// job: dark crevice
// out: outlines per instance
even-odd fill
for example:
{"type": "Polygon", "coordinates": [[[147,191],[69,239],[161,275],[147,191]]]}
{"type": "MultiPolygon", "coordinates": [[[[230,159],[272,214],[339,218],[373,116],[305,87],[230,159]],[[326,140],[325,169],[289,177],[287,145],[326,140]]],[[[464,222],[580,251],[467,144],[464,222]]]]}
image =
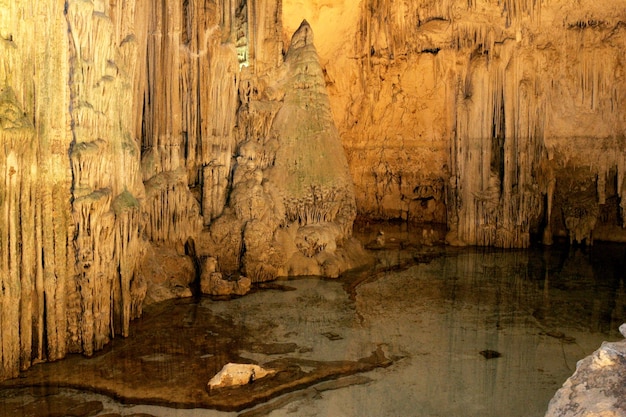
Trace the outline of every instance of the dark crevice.
{"type": "Polygon", "coordinates": [[[191,291],[194,299],[197,301],[201,298],[201,283],[200,285],[202,271],[201,264],[200,260],[197,255],[195,245],[195,241],[190,236],[185,243],[185,254],[191,258],[193,262],[195,271],[195,279],[188,285],[191,291]]]}

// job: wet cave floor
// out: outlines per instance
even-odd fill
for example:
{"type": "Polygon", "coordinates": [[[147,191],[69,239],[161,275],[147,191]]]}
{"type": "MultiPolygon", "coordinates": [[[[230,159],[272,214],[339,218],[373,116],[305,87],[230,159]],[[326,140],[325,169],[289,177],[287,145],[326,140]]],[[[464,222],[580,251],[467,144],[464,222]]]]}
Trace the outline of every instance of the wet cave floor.
{"type": "Polygon", "coordinates": [[[576,362],[597,349],[603,341],[620,340],[619,325],[626,320],[626,292],[624,288],[626,265],[626,245],[596,242],[593,248],[561,246],[523,250],[504,250],[444,247],[438,243],[441,232],[389,225],[362,228],[355,235],[365,243],[374,242],[380,227],[385,229],[385,245],[369,245],[377,264],[332,281],[311,277],[276,281],[244,297],[221,301],[208,298],[172,300],[146,307],[142,318],[132,322],[130,338],[118,338],[90,359],[75,354],[62,361],[36,365],[17,378],[0,384],[0,416],[244,416],[543,416],[551,397],[575,369],[576,362]],[[254,363],[276,370],[275,374],[237,388],[207,389],[207,383],[227,362],[254,363]]]}

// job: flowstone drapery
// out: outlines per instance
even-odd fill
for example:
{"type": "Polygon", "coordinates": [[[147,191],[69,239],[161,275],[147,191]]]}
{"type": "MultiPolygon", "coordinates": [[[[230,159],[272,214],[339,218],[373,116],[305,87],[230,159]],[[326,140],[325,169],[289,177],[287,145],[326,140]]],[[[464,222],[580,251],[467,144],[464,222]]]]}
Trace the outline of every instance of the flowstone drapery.
{"type": "Polygon", "coordinates": [[[67,281],[71,279],[75,253],[72,242],[74,230],[70,204],[72,175],[67,153],[71,142],[69,115],[65,110],[69,107],[69,95],[66,87],[69,68],[67,45],[67,28],[60,4],[40,3],[38,13],[29,13],[32,4],[25,2],[4,2],[0,16],[0,142],[0,170],[2,177],[0,188],[0,301],[0,354],[2,361],[0,379],[13,377],[36,361],[61,359],[68,351],[68,324],[73,318],[68,309],[67,281]],[[40,29],[33,33],[34,26],[40,29]],[[12,18],[21,15],[23,19],[12,18]]]}
{"type": "Polygon", "coordinates": [[[446,222],[450,231],[448,243],[526,248],[535,234],[550,244],[554,235],[590,243],[592,236],[624,241],[626,234],[623,229],[624,137],[625,82],[622,51],[626,43],[624,2],[565,1],[445,1],[419,0],[414,2],[366,0],[355,6],[329,6],[319,18],[311,12],[311,26],[325,28],[320,37],[327,43],[318,46],[334,112],[354,180],[359,213],[372,218],[446,222]],[[586,204],[584,216],[570,195],[565,203],[573,208],[564,214],[560,199],[569,183],[567,177],[578,167],[587,172],[577,174],[577,188],[588,188],[587,182],[595,184],[597,210],[586,204]],[[598,213],[596,224],[588,217],[594,213],[598,213]],[[326,27],[323,21],[332,21],[334,25],[326,27]]]}

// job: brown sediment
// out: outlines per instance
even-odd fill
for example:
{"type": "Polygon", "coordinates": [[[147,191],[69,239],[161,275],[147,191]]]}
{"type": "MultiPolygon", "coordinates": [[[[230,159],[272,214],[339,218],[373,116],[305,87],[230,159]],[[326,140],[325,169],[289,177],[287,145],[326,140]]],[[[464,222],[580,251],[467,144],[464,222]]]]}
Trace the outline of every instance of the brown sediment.
{"type": "Polygon", "coordinates": [[[144,317],[133,323],[130,338],[114,340],[107,348],[90,358],[74,354],[63,361],[41,364],[22,373],[21,377],[1,383],[0,389],[30,386],[51,386],[72,388],[106,394],[126,403],[160,405],[179,408],[207,408],[225,411],[239,411],[270,400],[284,394],[304,389],[321,382],[389,366],[393,362],[379,349],[370,356],[354,361],[320,361],[295,358],[281,358],[264,363],[263,367],[278,370],[276,374],[238,388],[225,388],[207,392],[207,383],[227,362],[248,363],[252,361],[240,356],[241,351],[270,355],[283,355],[296,352],[300,347],[295,343],[261,343],[256,341],[261,335],[215,315],[207,308],[189,299],[159,303],[147,309],[144,317]]]}

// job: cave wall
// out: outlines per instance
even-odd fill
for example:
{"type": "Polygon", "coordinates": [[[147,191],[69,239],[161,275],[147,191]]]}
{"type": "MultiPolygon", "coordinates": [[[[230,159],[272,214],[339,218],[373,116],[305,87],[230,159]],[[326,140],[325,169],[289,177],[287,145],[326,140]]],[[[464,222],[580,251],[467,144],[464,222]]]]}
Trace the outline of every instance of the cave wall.
{"type": "Polygon", "coordinates": [[[188,265],[195,239],[225,208],[236,146],[235,118],[239,103],[239,78],[242,68],[253,78],[282,64],[281,3],[273,1],[150,1],[52,0],[33,2],[7,0],[0,3],[0,169],[6,176],[0,191],[0,250],[1,256],[0,338],[2,362],[0,380],[16,376],[20,370],[42,361],[59,359],[72,351],[91,355],[117,335],[127,336],[129,321],[141,314],[142,304],[153,284],[151,274],[173,265],[181,273],[188,265]]]}
{"type": "Polygon", "coordinates": [[[72,141],[69,109],[70,95],[66,85],[70,67],[67,43],[67,27],[62,4],[55,2],[42,3],[37,11],[27,2],[3,1],[0,8],[0,54],[2,61],[0,68],[0,170],[4,179],[0,191],[0,268],[1,280],[0,317],[2,365],[0,379],[17,375],[18,370],[44,358],[55,359],[63,357],[68,349],[68,331],[67,304],[72,295],[67,290],[67,279],[76,254],[73,244],[74,224],[70,202],[72,179],[68,150],[72,141]]]}
{"type": "MultiPolygon", "coordinates": [[[[449,243],[528,247],[532,232],[544,232],[545,244],[555,235],[569,236],[572,241],[624,240],[625,99],[624,70],[626,0],[607,2],[551,0],[416,0],[246,0],[40,0],[0,0],[0,170],[5,176],[0,191],[0,325],[1,379],[12,377],[35,362],[60,359],[71,351],[92,354],[117,335],[127,335],[130,320],[140,315],[155,263],[184,265],[193,280],[193,263],[188,258],[212,255],[216,229],[233,252],[219,260],[223,268],[237,270],[247,255],[251,265],[265,264],[264,250],[245,253],[245,227],[236,222],[219,225],[237,198],[250,203],[254,188],[236,188],[235,180],[270,179],[253,170],[244,178],[250,158],[248,140],[264,141],[277,133],[273,122],[287,93],[274,84],[288,73],[284,55],[303,17],[313,30],[323,85],[311,80],[326,101],[320,114],[327,115],[328,107],[345,151],[354,186],[345,195],[355,199],[339,228],[329,227],[320,235],[348,236],[353,210],[366,217],[447,223],[449,243]]],[[[298,236],[273,236],[297,247],[296,241],[321,242],[317,225],[298,236]]],[[[303,258],[297,269],[306,272],[310,261],[303,258]]],[[[335,245],[334,237],[314,246],[335,245]]],[[[264,234],[258,221],[249,229],[264,234]]]]}
{"type": "Polygon", "coordinates": [[[127,335],[129,322],[140,314],[145,284],[138,279],[137,266],[145,243],[142,237],[142,215],[139,203],[145,192],[140,173],[140,145],[134,135],[134,93],[141,78],[141,51],[145,45],[145,29],[136,17],[144,14],[141,3],[132,1],[115,2],[55,1],[29,2],[9,1],[3,3],[0,31],[3,62],[0,77],[1,105],[2,171],[6,173],[6,184],[1,190],[2,224],[0,242],[2,257],[1,337],[3,366],[0,378],[7,378],[39,361],[60,359],[70,352],[82,352],[88,355],[101,348],[116,334],[127,335]]]}
{"type": "MultiPolygon", "coordinates": [[[[594,227],[598,237],[623,240],[622,192],[624,175],[624,2],[551,1],[439,1],[365,0],[356,5],[346,1],[284,0],[285,16],[302,12],[316,32],[334,114],[348,156],[355,185],[359,214],[370,217],[446,222],[450,230],[449,243],[522,247],[530,244],[530,233],[546,231],[546,243],[553,234],[591,241],[594,227]],[[573,176],[578,188],[586,188],[593,201],[583,202],[579,192],[569,192],[573,176]],[[603,221],[593,222],[593,214],[605,212],[603,221]]],[[[285,17],[286,29],[296,24],[285,17]]]]}

